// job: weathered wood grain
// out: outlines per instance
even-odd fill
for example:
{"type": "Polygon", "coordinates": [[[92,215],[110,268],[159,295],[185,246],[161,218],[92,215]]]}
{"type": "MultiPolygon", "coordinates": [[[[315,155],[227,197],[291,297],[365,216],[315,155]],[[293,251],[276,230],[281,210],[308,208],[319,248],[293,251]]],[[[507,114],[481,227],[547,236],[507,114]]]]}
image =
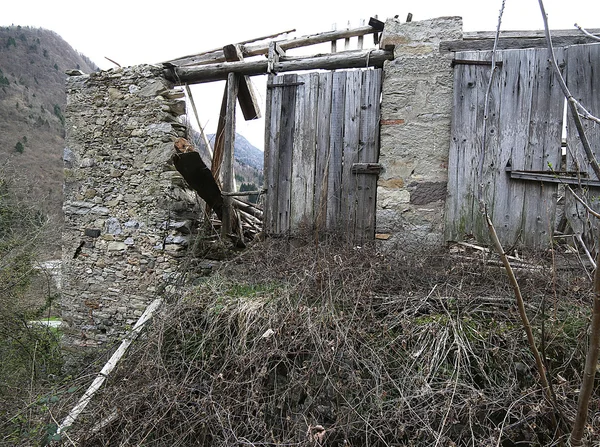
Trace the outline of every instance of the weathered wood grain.
{"type": "MultiPolygon", "coordinates": [[[[233,166],[235,138],[236,105],[239,88],[239,76],[233,73],[228,76],[227,89],[226,121],[224,132],[223,173],[223,186],[222,190],[225,192],[232,192],[234,179],[233,166]]],[[[223,238],[232,233],[232,223],[233,219],[232,202],[231,197],[225,196],[223,199],[223,217],[222,221],[221,234],[223,238]]]]}
{"type": "MultiPolygon", "coordinates": [[[[548,62],[545,49],[501,50],[497,57],[504,62],[494,77],[489,97],[489,109],[487,117],[483,116],[486,89],[489,81],[490,68],[479,66],[455,66],[455,86],[452,137],[449,159],[449,176],[446,221],[446,237],[459,239],[472,234],[480,241],[486,242],[488,237],[477,199],[478,184],[477,167],[481,153],[482,133],[485,120],[487,128],[482,174],[483,196],[500,239],[506,247],[521,243],[533,248],[547,247],[551,240],[556,204],[556,185],[521,181],[511,178],[505,169],[508,163],[514,170],[549,170],[549,165],[560,166],[560,146],[564,101],[548,62]]],[[[467,52],[457,54],[462,59],[490,60],[490,52],[467,52]]],[[[557,57],[562,63],[563,51],[558,48],[557,57]]]]}
{"type": "MultiPolygon", "coordinates": [[[[566,81],[571,94],[593,115],[600,116],[600,79],[598,73],[600,73],[600,44],[593,44],[574,47],[569,47],[566,51],[567,66],[566,81]]],[[[597,237],[599,224],[596,219],[590,219],[587,212],[570,194],[566,194],[566,202],[565,209],[566,217],[576,233],[581,233],[587,241],[596,240],[596,249],[598,244],[597,237]]],[[[578,133],[571,114],[567,113],[567,169],[587,172],[590,178],[596,178],[592,168],[587,159],[578,133]]],[[[583,119],[583,124],[587,138],[597,160],[600,160],[600,125],[583,119]]],[[[600,211],[600,188],[590,188],[588,189],[577,189],[578,195],[585,197],[594,210],[600,211]]]]}
{"type": "MultiPolygon", "coordinates": [[[[475,197],[477,162],[479,151],[478,141],[475,137],[477,125],[478,93],[486,88],[478,84],[477,73],[486,68],[476,65],[459,65],[454,68],[454,83],[453,114],[451,126],[451,138],[448,165],[448,191],[446,203],[446,219],[445,232],[447,240],[461,240],[473,233],[473,209],[475,197]]],[[[456,57],[461,59],[474,60],[481,56],[477,53],[457,53],[456,57]]]]}
{"type": "Polygon", "coordinates": [[[290,230],[291,196],[292,167],[295,119],[296,109],[296,91],[298,87],[296,74],[283,75],[283,81],[284,87],[282,87],[280,132],[278,158],[278,179],[277,184],[278,192],[277,199],[276,226],[275,230],[277,234],[288,234],[290,230]]]}
{"type": "Polygon", "coordinates": [[[338,71],[333,73],[330,125],[330,151],[328,176],[327,211],[327,230],[332,232],[339,231],[342,197],[342,170],[344,139],[346,79],[347,71],[338,71]]]}
{"type": "MultiPolygon", "coordinates": [[[[327,55],[307,57],[280,58],[279,62],[273,64],[273,71],[277,73],[317,69],[328,70],[373,67],[382,67],[385,60],[393,60],[393,52],[386,50],[357,50],[327,55]]],[[[177,85],[203,83],[226,79],[229,72],[252,76],[266,73],[269,65],[269,60],[257,60],[259,61],[228,62],[192,67],[178,67],[165,69],[165,77],[177,85]]]]}
{"type": "MultiPolygon", "coordinates": [[[[493,49],[494,45],[494,39],[483,39],[479,40],[445,41],[440,43],[440,51],[488,51],[493,49]]],[[[547,43],[544,37],[530,38],[509,37],[499,39],[497,48],[500,50],[515,49],[538,48],[538,49],[547,48],[547,43]]],[[[552,38],[553,44],[555,48],[568,46],[585,44],[594,42],[594,39],[581,34],[577,36],[557,36],[552,38]]]]}
{"type": "Polygon", "coordinates": [[[362,91],[362,71],[348,71],[346,78],[346,92],[344,102],[344,121],[342,167],[342,184],[340,224],[346,238],[349,242],[353,240],[357,218],[358,184],[358,178],[356,174],[352,174],[351,169],[352,165],[358,162],[359,153],[360,121],[360,111],[362,91]]]}
{"type": "Polygon", "coordinates": [[[379,144],[379,111],[381,88],[381,70],[357,70],[351,71],[278,76],[271,76],[268,84],[277,83],[269,88],[266,158],[266,175],[268,187],[265,221],[272,234],[285,234],[310,229],[320,232],[345,231],[347,241],[361,242],[374,237],[375,219],[376,175],[353,172],[353,165],[370,166],[377,163],[379,144]],[[279,129],[279,134],[274,132],[275,126],[279,129]]]}
{"type": "Polygon", "coordinates": [[[314,199],[315,223],[316,231],[321,232],[326,230],[327,220],[327,205],[329,174],[329,167],[331,154],[330,145],[330,135],[331,125],[330,121],[331,115],[331,107],[333,84],[333,72],[328,72],[319,75],[318,99],[317,110],[316,146],[315,150],[316,154],[314,190],[315,190],[314,199]]]}
{"type": "MultiPolygon", "coordinates": [[[[276,221],[275,217],[277,210],[278,178],[278,160],[281,114],[282,88],[267,88],[265,144],[265,184],[267,188],[267,192],[265,198],[265,207],[264,230],[266,234],[276,234],[276,221]]],[[[279,85],[284,81],[282,76],[269,75],[267,85],[279,85]]]]}
{"type": "Polygon", "coordinates": [[[352,167],[365,166],[363,171],[355,171],[357,176],[358,192],[356,225],[354,237],[354,242],[362,244],[373,240],[375,236],[375,219],[377,184],[377,175],[373,175],[374,171],[378,174],[379,170],[374,168],[379,165],[374,161],[378,160],[379,150],[379,128],[382,70],[363,70],[363,83],[360,107],[359,164],[352,167]]]}

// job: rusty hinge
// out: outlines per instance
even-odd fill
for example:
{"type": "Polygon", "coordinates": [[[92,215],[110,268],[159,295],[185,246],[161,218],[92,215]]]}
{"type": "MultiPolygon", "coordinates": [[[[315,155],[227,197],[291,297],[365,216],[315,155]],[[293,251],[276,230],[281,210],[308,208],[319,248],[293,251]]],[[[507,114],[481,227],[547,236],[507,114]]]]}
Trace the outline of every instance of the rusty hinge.
{"type": "Polygon", "coordinates": [[[379,175],[383,169],[382,165],[378,163],[353,163],[350,171],[354,174],[370,174],[379,175]]]}
{"type": "MultiPolygon", "coordinates": [[[[493,62],[489,61],[477,60],[454,59],[453,59],[451,63],[451,67],[453,67],[457,65],[476,65],[491,66],[493,62]]],[[[496,61],[496,65],[497,67],[501,67],[504,63],[501,61],[496,61]]]]}

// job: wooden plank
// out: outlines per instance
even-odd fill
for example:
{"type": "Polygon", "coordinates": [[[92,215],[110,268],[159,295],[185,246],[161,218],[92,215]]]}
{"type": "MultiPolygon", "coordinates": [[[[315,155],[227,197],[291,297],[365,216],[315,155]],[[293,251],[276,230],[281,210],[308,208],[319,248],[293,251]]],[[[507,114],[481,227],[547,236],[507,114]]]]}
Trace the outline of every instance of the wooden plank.
{"type": "Polygon", "coordinates": [[[319,232],[324,231],[327,227],[327,206],[329,174],[329,169],[331,153],[330,147],[331,113],[331,107],[333,84],[333,72],[319,74],[319,80],[317,106],[317,127],[316,143],[315,182],[314,207],[316,231],[319,232]]]}
{"type": "MultiPolygon", "coordinates": [[[[485,113],[486,93],[490,81],[491,67],[480,66],[476,72],[477,96],[475,141],[476,142],[475,151],[476,156],[472,163],[474,173],[470,172],[472,184],[472,226],[470,232],[480,241],[488,241],[488,232],[481,206],[479,194],[479,185],[483,184],[481,199],[493,207],[493,203],[496,184],[496,172],[497,162],[494,157],[498,152],[498,115],[499,101],[498,97],[499,69],[495,73],[491,91],[489,97],[488,114],[486,120],[485,113]],[[483,147],[484,137],[484,126],[485,130],[485,147],[483,147]],[[481,176],[479,171],[481,162],[481,176]]],[[[478,60],[490,61],[492,56],[491,52],[478,52],[477,56],[478,60]]],[[[497,58],[502,61],[502,56],[497,58]]]]}
{"type": "Polygon", "coordinates": [[[352,166],[353,173],[357,174],[358,191],[357,220],[354,241],[360,244],[373,240],[375,236],[375,227],[377,180],[377,175],[383,167],[378,162],[379,148],[379,130],[380,102],[382,75],[382,70],[363,70],[363,77],[360,110],[360,141],[359,162],[352,166]]]}
{"type": "Polygon", "coordinates": [[[329,143],[330,147],[328,179],[327,208],[327,232],[335,232],[340,230],[342,225],[341,213],[342,195],[342,161],[344,142],[344,127],[346,84],[347,71],[338,71],[333,73],[331,110],[330,123],[330,139],[329,143]]]}
{"type": "MultiPolygon", "coordinates": [[[[278,168],[276,222],[275,230],[276,234],[288,234],[290,230],[291,192],[293,149],[296,106],[296,90],[299,86],[286,86],[282,88],[281,111],[280,131],[278,159],[278,168]]],[[[297,81],[297,74],[290,74],[283,77],[283,84],[294,83],[297,81]]]]}
{"type": "MultiPolygon", "coordinates": [[[[238,100],[244,117],[246,121],[257,119],[261,117],[260,107],[251,81],[249,76],[240,77],[239,86],[238,100]]],[[[230,62],[237,61],[243,61],[243,55],[240,45],[227,45],[223,47],[223,51],[226,61],[230,62]]]]}
{"type": "Polygon", "coordinates": [[[584,177],[579,178],[556,175],[551,172],[546,173],[534,173],[522,171],[510,171],[510,179],[529,181],[532,182],[553,183],[566,185],[564,184],[587,187],[600,187],[600,181],[591,179],[584,177]]]}
{"type": "Polygon", "coordinates": [[[503,88],[500,94],[500,127],[498,135],[501,142],[496,159],[498,172],[503,171],[497,177],[493,207],[491,211],[494,224],[501,242],[507,247],[514,246],[522,236],[522,232],[524,216],[523,211],[526,186],[520,182],[510,181],[504,170],[509,161],[514,169],[525,169],[528,154],[527,131],[531,114],[531,104],[533,92],[533,68],[535,49],[526,50],[509,50],[501,52],[504,63],[502,70],[502,82],[503,88]]]}
{"type": "Polygon", "coordinates": [[[225,127],[226,121],[228,85],[226,82],[225,86],[220,110],[217,128],[215,136],[214,151],[211,166],[211,171],[216,181],[220,186],[221,182],[221,167],[223,158],[225,127]]]}
{"type": "MultiPolygon", "coordinates": [[[[566,79],[567,85],[573,97],[577,100],[591,113],[596,116],[600,116],[600,96],[598,92],[600,88],[600,81],[597,76],[600,71],[600,44],[594,44],[567,48],[567,66],[566,79]]],[[[567,169],[587,172],[590,178],[597,178],[587,159],[571,114],[567,112],[567,121],[567,169]]],[[[588,120],[583,120],[583,125],[596,159],[600,161],[600,126],[588,120]]]]}
{"type": "MultiPolygon", "coordinates": [[[[545,30],[500,30],[500,38],[545,38],[545,30]]],[[[475,31],[471,32],[463,32],[463,40],[472,40],[489,39],[494,40],[496,36],[496,31],[475,31]]],[[[570,36],[572,37],[581,36],[582,34],[579,30],[573,29],[562,29],[558,30],[551,30],[551,34],[553,38],[560,37],[566,37],[570,36]]],[[[589,29],[588,31],[593,34],[600,36],[600,29],[589,29]]]]}
{"type": "MultiPolygon", "coordinates": [[[[267,88],[265,144],[265,183],[267,190],[265,201],[265,207],[264,230],[267,235],[276,234],[276,222],[278,182],[278,170],[279,166],[278,159],[280,132],[281,110],[283,89],[279,88],[273,89],[267,88]]],[[[269,75],[268,81],[268,85],[277,85],[283,82],[283,77],[273,75],[269,75]]]]}
{"type": "MultiPolygon", "coordinates": [[[[234,188],[233,184],[234,180],[233,165],[234,158],[236,107],[239,82],[239,77],[235,73],[231,73],[228,78],[227,100],[226,113],[226,120],[224,136],[223,167],[223,192],[233,192],[234,188]]],[[[223,198],[223,216],[221,230],[221,235],[223,238],[232,233],[232,223],[233,219],[232,200],[228,195],[223,198]]]]}
{"type": "MultiPolygon", "coordinates": [[[[296,71],[321,69],[328,70],[373,67],[382,67],[385,60],[393,60],[393,51],[383,50],[359,50],[320,56],[287,58],[280,58],[279,62],[273,64],[273,71],[277,73],[296,71]]],[[[165,69],[164,73],[166,78],[178,85],[200,83],[226,79],[229,72],[233,72],[249,76],[268,73],[269,60],[259,60],[257,61],[227,62],[193,67],[178,67],[165,69]]]]}
{"type": "Polygon", "coordinates": [[[302,84],[296,89],[296,109],[293,148],[291,203],[291,212],[290,225],[293,232],[300,230],[312,229],[313,225],[314,180],[315,164],[315,137],[318,82],[318,73],[298,75],[298,83],[302,84]]]}
{"type": "MultiPolygon", "coordinates": [[[[566,81],[571,94],[591,113],[596,116],[600,116],[600,80],[597,75],[600,71],[600,44],[593,44],[574,47],[570,47],[566,50],[567,66],[566,81]]],[[[589,218],[588,212],[568,193],[566,196],[565,213],[575,232],[580,232],[588,240],[594,240],[598,250],[598,220],[589,218]]],[[[567,169],[574,169],[587,172],[589,177],[595,179],[595,175],[587,159],[571,114],[567,112],[567,169]]],[[[600,160],[600,126],[584,119],[583,124],[588,140],[597,160],[600,160]]],[[[600,211],[600,188],[589,188],[588,191],[577,190],[578,195],[585,197],[594,210],[600,211]]]]}
{"type": "MultiPolygon", "coordinates": [[[[561,146],[563,122],[564,97],[557,80],[545,50],[539,50],[534,52],[532,69],[533,87],[530,119],[528,123],[527,132],[526,170],[539,170],[560,169],[561,161],[561,146]]],[[[544,249],[551,245],[555,223],[557,184],[541,183],[526,183],[524,202],[524,220],[522,241],[526,246],[536,249],[544,249]]],[[[559,66],[564,66],[565,58],[564,48],[555,48],[555,54],[559,66]]]]}
{"type": "MultiPolygon", "coordinates": [[[[488,51],[493,49],[494,45],[494,39],[483,39],[481,40],[445,41],[440,42],[440,52],[451,51],[455,52],[460,51],[488,51]]],[[[547,48],[547,42],[542,36],[538,38],[501,38],[498,42],[498,50],[536,48],[547,48]]],[[[594,39],[581,34],[577,36],[558,36],[552,38],[553,44],[555,48],[567,46],[585,44],[594,42],[594,39]]]]}
{"type": "Polygon", "coordinates": [[[347,71],[346,78],[344,113],[342,180],[341,210],[342,228],[348,241],[354,241],[355,226],[357,221],[357,204],[358,190],[357,175],[351,173],[351,166],[359,161],[360,114],[362,83],[362,71],[347,71]]]}
{"type": "MultiPolygon", "coordinates": [[[[483,68],[476,65],[461,65],[454,68],[453,105],[453,113],[451,127],[451,136],[448,165],[448,192],[446,202],[446,211],[445,234],[446,240],[462,240],[472,232],[474,193],[476,185],[474,175],[477,171],[478,142],[476,138],[477,121],[478,93],[482,88],[477,83],[477,72],[483,68]]],[[[478,53],[458,53],[457,56],[462,59],[478,59],[478,53]]]]}

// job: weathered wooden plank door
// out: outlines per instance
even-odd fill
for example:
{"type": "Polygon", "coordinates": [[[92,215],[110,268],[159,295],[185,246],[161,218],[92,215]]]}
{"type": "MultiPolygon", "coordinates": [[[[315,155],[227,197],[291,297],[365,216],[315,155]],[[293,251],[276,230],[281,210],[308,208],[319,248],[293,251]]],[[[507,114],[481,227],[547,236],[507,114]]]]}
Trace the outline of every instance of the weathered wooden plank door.
{"type": "MultiPolygon", "coordinates": [[[[446,206],[446,240],[459,240],[471,236],[481,241],[488,241],[487,229],[483,220],[478,199],[479,171],[481,166],[484,199],[501,240],[507,247],[519,243],[535,248],[545,247],[551,242],[556,204],[557,183],[530,182],[511,179],[507,169],[526,171],[546,171],[559,170],[561,165],[561,143],[564,103],[564,98],[549,62],[546,49],[527,49],[523,50],[503,50],[497,54],[502,63],[494,77],[489,94],[489,112],[486,119],[483,114],[490,73],[490,65],[461,64],[455,66],[454,106],[449,164],[448,195],[446,206]],[[485,153],[482,147],[484,120],[487,121],[485,153]]],[[[490,52],[462,52],[455,55],[458,60],[491,61],[490,52]]],[[[559,65],[564,66],[564,49],[556,49],[559,65]]]]}
{"type": "MultiPolygon", "coordinates": [[[[600,117],[600,43],[568,47],[567,54],[566,82],[571,93],[593,116],[600,117]]],[[[595,240],[597,250],[599,242],[597,236],[598,221],[593,218],[589,218],[587,210],[567,191],[565,195],[565,215],[574,233],[583,236],[588,244],[595,240]]],[[[567,115],[567,140],[566,163],[569,170],[584,171],[590,178],[595,179],[596,175],[587,160],[583,146],[570,112],[567,115]]],[[[583,124],[587,137],[596,159],[600,162],[600,125],[588,120],[583,120],[583,124]]],[[[600,211],[600,188],[589,187],[591,188],[577,189],[578,194],[587,198],[588,202],[596,211],[600,211]]]]}
{"type": "Polygon", "coordinates": [[[379,122],[381,83],[381,70],[368,69],[278,76],[270,75],[268,84],[266,122],[265,171],[267,189],[264,227],[267,234],[279,235],[305,231],[332,232],[343,234],[349,240],[360,242],[373,239],[375,228],[376,187],[377,175],[352,172],[356,163],[377,163],[379,150],[379,122]]]}

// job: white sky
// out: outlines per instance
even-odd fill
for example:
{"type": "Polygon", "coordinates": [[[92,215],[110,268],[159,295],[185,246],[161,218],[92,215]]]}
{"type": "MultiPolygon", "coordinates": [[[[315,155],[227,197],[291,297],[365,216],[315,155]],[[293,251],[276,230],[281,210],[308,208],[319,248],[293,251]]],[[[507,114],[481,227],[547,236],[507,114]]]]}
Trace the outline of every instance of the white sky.
{"type": "MultiPolygon", "coordinates": [[[[78,51],[90,58],[103,70],[115,67],[105,57],[115,60],[123,66],[159,62],[223,46],[228,44],[296,28],[296,36],[331,30],[334,23],[341,30],[350,21],[352,27],[359,26],[359,21],[377,15],[381,21],[397,15],[403,21],[410,11],[413,15],[413,21],[443,16],[463,16],[464,31],[490,31],[496,27],[501,0],[422,0],[414,2],[392,0],[364,1],[349,0],[337,2],[322,0],[304,0],[297,2],[250,1],[228,0],[191,1],[105,0],[98,2],[86,2],[79,0],[6,0],[0,9],[0,25],[16,25],[46,28],[56,32],[78,51]]],[[[586,28],[600,28],[600,0],[544,0],[551,29],[572,29],[575,22],[586,28]]],[[[537,0],[507,0],[501,29],[541,29],[543,25],[537,0]]],[[[206,125],[209,133],[214,132],[223,89],[223,83],[211,83],[194,89],[194,98],[199,109],[201,122],[206,125]]],[[[262,121],[248,124],[242,122],[238,123],[238,131],[243,134],[256,146],[262,148],[262,121]]],[[[258,96],[264,99],[264,78],[257,77],[258,96]]]]}

